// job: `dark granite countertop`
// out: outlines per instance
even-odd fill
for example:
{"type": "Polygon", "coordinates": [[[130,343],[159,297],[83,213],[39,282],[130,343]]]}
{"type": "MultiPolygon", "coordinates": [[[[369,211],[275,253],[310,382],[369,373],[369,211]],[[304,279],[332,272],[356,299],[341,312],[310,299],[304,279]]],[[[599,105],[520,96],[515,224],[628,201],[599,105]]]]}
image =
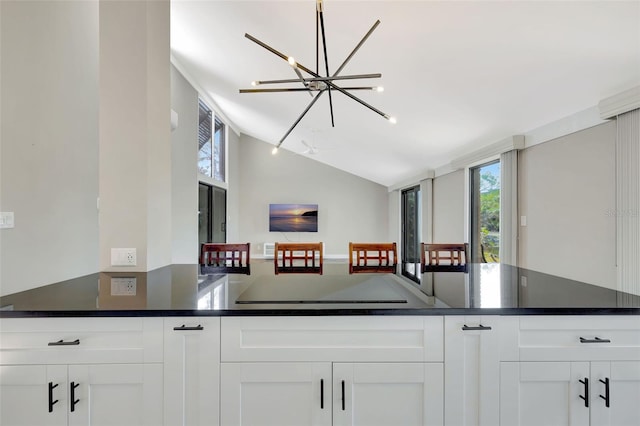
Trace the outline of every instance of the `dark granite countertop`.
{"type": "Polygon", "coordinates": [[[302,315],[307,316],[330,315],[640,315],[640,296],[630,294],[525,269],[496,264],[472,264],[467,273],[457,272],[425,273],[420,284],[413,284],[402,276],[386,274],[348,274],[348,264],[341,262],[325,262],[323,275],[309,274],[287,274],[273,275],[273,262],[257,260],[251,264],[250,274],[235,273],[227,274],[203,269],[198,265],[172,265],[145,273],[125,272],[103,272],[73,279],[6,296],[0,298],[0,317],[67,316],[173,316],[302,315]]]}

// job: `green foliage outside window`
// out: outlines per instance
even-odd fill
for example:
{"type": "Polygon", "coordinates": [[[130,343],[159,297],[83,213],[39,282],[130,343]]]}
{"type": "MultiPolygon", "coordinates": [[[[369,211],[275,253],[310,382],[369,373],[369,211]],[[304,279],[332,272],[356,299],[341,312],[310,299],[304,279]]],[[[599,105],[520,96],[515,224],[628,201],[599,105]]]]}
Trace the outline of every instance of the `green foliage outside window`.
{"type": "Polygon", "coordinates": [[[500,186],[499,177],[489,173],[484,173],[481,169],[480,180],[480,225],[481,239],[486,260],[490,262],[499,262],[499,243],[500,221],[500,186]]]}

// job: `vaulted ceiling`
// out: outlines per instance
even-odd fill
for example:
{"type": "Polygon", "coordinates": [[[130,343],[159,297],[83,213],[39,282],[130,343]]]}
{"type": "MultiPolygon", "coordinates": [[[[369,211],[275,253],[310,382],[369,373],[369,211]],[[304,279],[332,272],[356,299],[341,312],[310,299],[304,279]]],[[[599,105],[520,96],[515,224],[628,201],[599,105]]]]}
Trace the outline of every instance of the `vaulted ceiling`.
{"type": "MultiPolygon", "coordinates": [[[[324,17],[329,71],[332,75],[376,21],[382,21],[340,74],[382,73],[382,79],[336,82],[339,86],[382,85],[385,92],[353,91],[354,95],[398,120],[396,125],[339,92],[331,91],[336,126],[332,128],[328,96],[322,96],[283,143],[282,148],[303,154],[309,144],[317,148],[314,159],[387,186],[443,165],[468,150],[518,134],[522,134],[596,105],[600,100],[640,84],[640,2],[585,1],[362,1],[324,0],[324,17]]],[[[250,88],[253,80],[290,79],[297,75],[288,63],[245,37],[246,32],[311,69],[316,70],[316,2],[312,0],[282,1],[200,1],[171,0],[171,51],[176,61],[191,76],[241,132],[276,145],[312,99],[307,92],[240,94],[240,88],[250,88]]],[[[321,59],[319,69],[324,76],[324,64],[321,59]]]]}

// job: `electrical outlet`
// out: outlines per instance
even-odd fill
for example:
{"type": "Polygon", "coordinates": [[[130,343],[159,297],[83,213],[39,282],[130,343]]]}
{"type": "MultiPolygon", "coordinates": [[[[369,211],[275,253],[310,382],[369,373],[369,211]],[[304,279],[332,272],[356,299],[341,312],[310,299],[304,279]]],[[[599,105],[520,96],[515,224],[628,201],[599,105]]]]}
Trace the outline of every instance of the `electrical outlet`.
{"type": "Polygon", "coordinates": [[[135,248],[111,248],[111,266],[137,266],[137,257],[135,248]]]}
{"type": "Polygon", "coordinates": [[[13,228],[14,228],[14,212],[0,212],[0,229],[13,228]]]}
{"type": "Polygon", "coordinates": [[[111,296],[135,296],[137,287],[135,277],[111,277],[111,296]]]}

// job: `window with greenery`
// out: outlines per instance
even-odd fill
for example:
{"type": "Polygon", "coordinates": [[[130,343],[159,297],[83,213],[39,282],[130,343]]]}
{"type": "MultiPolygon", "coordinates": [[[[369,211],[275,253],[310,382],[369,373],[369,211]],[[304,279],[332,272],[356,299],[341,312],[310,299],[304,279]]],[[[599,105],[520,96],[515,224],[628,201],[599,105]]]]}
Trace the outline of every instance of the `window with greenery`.
{"type": "Polygon", "coordinates": [[[496,161],[470,169],[471,193],[471,255],[474,262],[487,262],[491,263],[500,261],[500,190],[501,186],[500,177],[500,162],[496,161]]]}
{"type": "Polygon", "coordinates": [[[198,134],[199,150],[198,165],[199,173],[206,176],[222,182],[225,182],[225,124],[214,115],[212,110],[200,98],[199,103],[199,123],[198,134]]]}

